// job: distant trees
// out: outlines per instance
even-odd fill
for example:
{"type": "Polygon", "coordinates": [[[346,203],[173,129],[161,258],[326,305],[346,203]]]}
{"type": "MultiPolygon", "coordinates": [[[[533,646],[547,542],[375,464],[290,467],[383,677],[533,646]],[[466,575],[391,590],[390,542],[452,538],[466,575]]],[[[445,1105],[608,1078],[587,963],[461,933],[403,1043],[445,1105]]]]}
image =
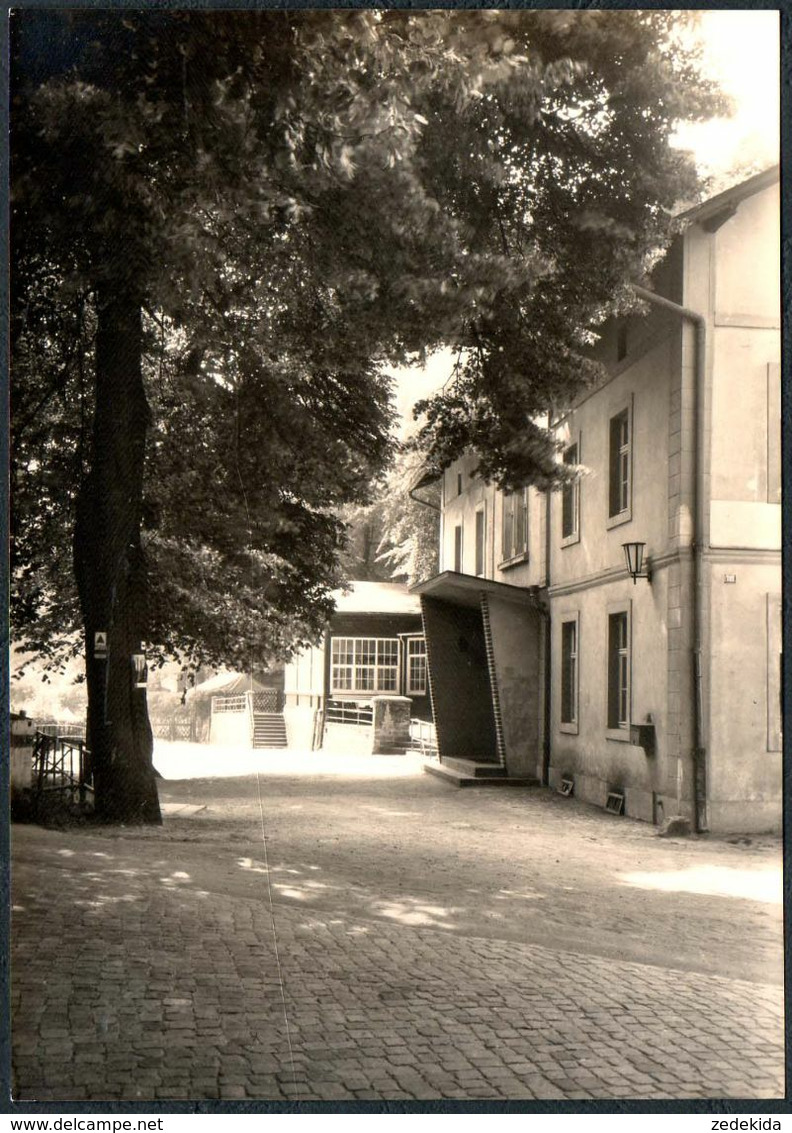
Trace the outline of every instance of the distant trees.
{"type": "Polygon", "coordinates": [[[423,488],[418,500],[409,494],[413,482],[423,465],[421,454],[406,450],[399,454],[384,480],[379,486],[371,503],[358,506],[342,514],[349,531],[347,547],[341,558],[341,569],[347,579],[354,580],[404,581],[411,585],[437,574],[439,559],[439,492],[435,486],[423,488]]]}
{"type": "Polygon", "coordinates": [[[675,119],[708,115],[716,100],[673,35],[678,13],[571,11],[169,11],[20,9],[12,23],[12,258],[14,630],[25,646],[56,658],[79,626],[85,657],[97,809],[107,820],[158,821],[145,693],[135,687],[131,658],[144,647],[232,665],[283,654],[318,632],[328,612],[345,533],[336,509],[364,500],[390,452],[389,392],[380,366],[441,342],[465,346],[467,361],[453,390],[430,401],[421,440],[428,461],[440,468],[465,446],[477,451],[483,473],[504,481],[553,478],[552,442],[531,424],[536,407],[575,388],[590,372],[578,351],[590,321],[615,306],[668,234],[670,206],[695,188],[692,164],[666,144],[675,119]],[[95,633],[108,634],[107,660],[95,655],[95,633]]]}

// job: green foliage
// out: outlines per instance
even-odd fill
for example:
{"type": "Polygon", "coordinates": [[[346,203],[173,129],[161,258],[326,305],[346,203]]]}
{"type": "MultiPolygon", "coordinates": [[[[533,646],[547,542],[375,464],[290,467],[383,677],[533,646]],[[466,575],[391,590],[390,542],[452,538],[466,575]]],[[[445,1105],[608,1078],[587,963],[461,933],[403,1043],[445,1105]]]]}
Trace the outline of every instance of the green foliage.
{"type": "MultiPolygon", "coordinates": [[[[668,238],[671,206],[696,189],[691,162],[666,144],[675,120],[711,113],[717,102],[673,37],[676,13],[576,11],[52,11],[29,9],[14,13],[12,139],[14,632],[28,648],[55,657],[81,621],[67,552],[79,492],[91,467],[86,436],[92,418],[97,295],[109,289],[146,310],[145,383],[151,413],[141,517],[150,593],[147,636],[152,645],[197,663],[262,664],[316,635],[327,614],[345,538],[338,508],[365,503],[390,453],[389,394],[380,363],[403,363],[425,348],[448,342],[463,350],[457,382],[428,405],[418,445],[438,470],[472,446],[484,474],[507,484],[557,477],[550,438],[531,422],[593,375],[582,354],[587,328],[625,301],[625,289],[668,238]]],[[[407,510],[388,521],[397,548],[412,518],[407,510]]]]}
{"type": "Polygon", "coordinates": [[[342,571],[346,580],[399,580],[412,585],[437,573],[439,561],[439,512],[440,494],[435,484],[422,487],[419,497],[433,504],[429,507],[410,496],[410,489],[423,467],[423,457],[403,446],[380,484],[379,482],[372,502],[343,510],[342,517],[347,525],[347,547],[341,558],[342,571]]]}
{"type": "Polygon", "coordinates": [[[380,559],[389,566],[391,577],[403,577],[410,586],[436,575],[439,567],[440,495],[437,485],[423,486],[417,493],[418,499],[411,496],[410,491],[423,462],[415,459],[415,453],[403,452],[389,475],[380,506],[380,520],[383,532],[380,547],[380,559]]]}
{"type": "Polygon", "coordinates": [[[669,139],[677,119],[704,116],[720,105],[717,94],[697,77],[695,57],[682,49],[676,33],[681,13],[569,11],[502,15],[511,35],[511,52],[527,59],[518,79],[497,83],[459,116],[454,130],[436,139],[434,186],[442,209],[454,208],[477,220],[470,251],[486,257],[501,256],[509,266],[496,285],[485,292],[461,339],[458,370],[444,392],[415,407],[427,417],[415,443],[437,473],[466,450],[477,454],[479,474],[509,489],[531,482],[543,487],[556,485],[564,470],[556,463],[552,436],[535,423],[553,406],[561,406],[600,373],[586,357],[585,348],[600,321],[634,303],[627,284],[640,281],[673,233],[672,213],[679,200],[696,196],[696,180],[690,156],[670,148],[669,139]]]}

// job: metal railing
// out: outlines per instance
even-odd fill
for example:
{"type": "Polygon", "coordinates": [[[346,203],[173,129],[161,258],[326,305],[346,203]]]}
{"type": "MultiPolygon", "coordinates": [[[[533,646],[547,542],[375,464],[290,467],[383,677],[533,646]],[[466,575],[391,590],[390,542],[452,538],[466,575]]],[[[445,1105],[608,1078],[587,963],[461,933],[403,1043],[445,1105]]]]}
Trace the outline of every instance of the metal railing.
{"type": "Polygon", "coordinates": [[[410,722],[410,739],[412,749],[419,751],[425,756],[436,757],[438,753],[436,730],[433,722],[412,718],[410,722]]]}
{"type": "Polygon", "coordinates": [[[373,725],[373,706],[364,702],[333,700],[329,700],[325,712],[325,722],[329,724],[333,723],[368,727],[373,725]]]}
{"type": "Polygon", "coordinates": [[[73,802],[86,803],[89,792],[94,792],[88,769],[90,753],[83,738],[75,737],[56,737],[37,730],[34,737],[33,754],[33,793],[40,797],[47,793],[56,792],[62,795],[70,795],[73,802]]]}
{"type": "Polygon", "coordinates": [[[86,726],[84,722],[80,723],[64,721],[59,722],[43,723],[37,723],[37,731],[47,736],[58,738],[64,737],[73,738],[86,739],[86,726]]]}

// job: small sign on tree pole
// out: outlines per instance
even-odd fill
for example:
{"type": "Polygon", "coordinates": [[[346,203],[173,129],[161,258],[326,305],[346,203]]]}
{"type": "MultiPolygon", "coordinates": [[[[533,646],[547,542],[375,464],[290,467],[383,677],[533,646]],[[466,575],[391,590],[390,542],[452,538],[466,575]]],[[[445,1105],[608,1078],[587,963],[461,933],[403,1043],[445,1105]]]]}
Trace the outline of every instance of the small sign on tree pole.
{"type": "Polygon", "coordinates": [[[94,655],[95,659],[106,659],[107,655],[107,631],[97,631],[94,635],[94,655]]]}
{"type": "Polygon", "coordinates": [[[147,675],[148,671],[145,656],[144,654],[133,654],[132,659],[135,677],[135,688],[146,688],[147,684],[147,675]]]}

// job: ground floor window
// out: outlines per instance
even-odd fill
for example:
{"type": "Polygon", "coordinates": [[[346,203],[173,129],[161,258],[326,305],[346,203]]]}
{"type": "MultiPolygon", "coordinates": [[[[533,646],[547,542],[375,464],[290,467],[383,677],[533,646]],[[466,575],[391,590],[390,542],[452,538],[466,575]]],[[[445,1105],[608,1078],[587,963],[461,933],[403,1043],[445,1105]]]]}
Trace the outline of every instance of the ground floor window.
{"type": "Polygon", "coordinates": [[[336,637],[331,640],[331,683],[333,692],[353,692],[370,693],[398,691],[399,646],[397,638],[364,638],[336,637]]]}
{"type": "Polygon", "coordinates": [[[427,689],[427,670],[426,643],[423,637],[407,639],[407,686],[406,691],[408,696],[425,696],[427,689]]]}
{"type": "Polygon", "coordinates": [[[608,635],[608,729],[625,729],[629,727],[630,715],[630,662],[629,619],[627,610],[609,614],[608,635]]]}
{"type": "Polygon", "coordinates": [[[578,619],[570,619],[562,622],[561,655],[561,725],[576,725],[578,716],[578,619]]]}

